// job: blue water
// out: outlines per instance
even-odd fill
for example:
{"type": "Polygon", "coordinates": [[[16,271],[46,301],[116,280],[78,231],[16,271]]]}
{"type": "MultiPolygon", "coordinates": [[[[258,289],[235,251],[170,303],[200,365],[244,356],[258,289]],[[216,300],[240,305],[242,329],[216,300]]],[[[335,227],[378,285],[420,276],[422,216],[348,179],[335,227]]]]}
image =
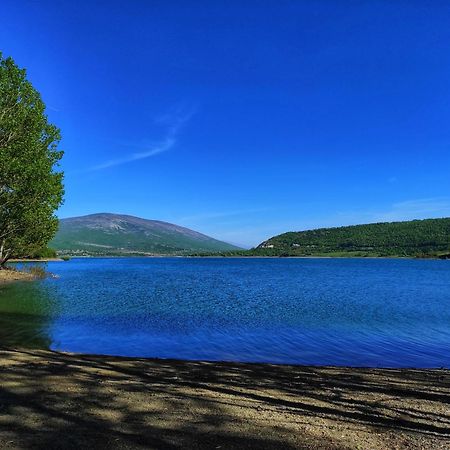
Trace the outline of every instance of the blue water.
{"type": "Polygon", "coordinates": [[[67,351],[126,356],[330,365],[401,367],[450,367],[450,261],[382,259],[327,259],[120,258],[116,259],[74,259],[68,262],[49,262],[47,269],[60,277],[32,283],[20,283],[0,288],[0,345],[37,347],[67,351]]]}

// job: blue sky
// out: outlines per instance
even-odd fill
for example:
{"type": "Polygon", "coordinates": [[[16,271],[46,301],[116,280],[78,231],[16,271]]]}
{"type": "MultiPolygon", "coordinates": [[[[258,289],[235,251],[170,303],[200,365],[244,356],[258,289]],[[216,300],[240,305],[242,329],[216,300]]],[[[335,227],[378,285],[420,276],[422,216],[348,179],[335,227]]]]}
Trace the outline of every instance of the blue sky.
{"type": "Polygon", "coordinates": [[[100,212],[118,212],[177,223],[230,242],[248,246],[285,231],[338,225],[420,218],[450,216],[450,3],[435,1],[199,1],[40,1],[3,0],[0,6],[0,50],[28,70],[29,77],[47,104],[49,118],[62,129],[66,199],[57,215],[64,217],[100,212]]]}

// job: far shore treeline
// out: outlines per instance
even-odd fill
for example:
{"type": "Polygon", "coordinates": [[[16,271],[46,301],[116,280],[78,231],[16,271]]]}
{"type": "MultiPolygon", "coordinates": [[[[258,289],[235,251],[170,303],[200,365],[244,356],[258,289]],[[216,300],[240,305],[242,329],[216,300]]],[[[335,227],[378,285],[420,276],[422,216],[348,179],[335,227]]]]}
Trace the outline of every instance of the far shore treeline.
{"type": "MultiPolygon", "coordinates": [[[[398,222],[368,224],[330,228],[325,228],[296,232],[288,232],[268,239],[255,248],[245,251],[222,252],[220,256],[305,256],[364,257],[429,257],[450,258],[450,218],[441,218],[398,222]]],[[[209,256],[205,254],[197,256],[209,256]]]]}
{"type": "Polygon", "coordinates": [[[0,52],[0,268],[3,268],[8,260],[14,257],[45,257],[54,256],[54,252],[46,246],[57,230],[58,220],[54,212],[62,204],[64,191],[63,184],[63,172],[56,170],[64,152],[59,150],[60,130],[49,122],[45,113],[45,105],[40,95],[26,78],[26,71],[18,67],[12,58],[4,58],[0,52]]]}

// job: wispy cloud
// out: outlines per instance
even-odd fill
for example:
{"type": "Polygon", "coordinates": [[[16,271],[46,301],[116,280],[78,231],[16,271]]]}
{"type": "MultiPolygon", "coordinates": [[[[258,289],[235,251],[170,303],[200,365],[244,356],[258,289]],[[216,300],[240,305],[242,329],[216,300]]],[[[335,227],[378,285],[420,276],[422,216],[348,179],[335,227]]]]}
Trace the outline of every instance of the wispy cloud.
{"type": "Polygon", "coordinates": [[[155,119],[155,122],[167,128],[166,135],[164,139],[152,145],[148,149],[141,151],[132,153],[127,155],[122,158],[112,159],[91,167],[88,171],[96,171],[122,165],[128,163],[149,158],[168,151],[176,145],[180,131],[196,112],[196,108],[192,108],[186,111],[179,109],[172,113],[161,116],[155,119]]]}
{"type": "Polygon", "coordinates": [[[155,123],[166,126],[168,130],[168,134],[172,135],[176,135],[180,132],[183,127],[197,112],[197,106],[191,106],[190,108],[178,107],[168,113],[159,116],[155,118],[155,123]]]}
{"type": "Polygon", "coordinates": [[[299,230],[303,230],[308,228],[329,227],[352,225],[367,223],[388,222],[406,221],[409,220],[433,218],[450,217],[450,198],[442,197],[413,199],[395,203],[388,205],[384,209],[380,208],[340,211],[327,216],[311,219],[306,222],[303,220],[299,221],[299,230]]]}
{"type": "Polygon", "coordinates": [[[378,221],[389,221],[408,220],[425,218],[450,216],[450,199],[437,197],[439,198],[431,198],[417,199],[400,202],[393,204],[391,208],[387,211],[374,214],[374,218],[378,221]]]}
{"type": "Polygon", "coordinates": [[[91,166],[91,171],[101,170],[139,160],[148,158],[167,151],[171,149],[175,144],[177,140],[173,137],[167,137],[165,141],[157,144],[153,147],[146,151],[134,153],[123,158],[113,159],[92,167],[91,166]]]}

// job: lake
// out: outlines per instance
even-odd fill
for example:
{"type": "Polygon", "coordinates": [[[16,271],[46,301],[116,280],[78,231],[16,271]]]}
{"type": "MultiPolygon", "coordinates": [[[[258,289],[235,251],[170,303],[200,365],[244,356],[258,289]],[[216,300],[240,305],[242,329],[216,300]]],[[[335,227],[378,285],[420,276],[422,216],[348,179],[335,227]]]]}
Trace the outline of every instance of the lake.
{"type": "Polygon", "coordinates": [[[49,262],[46,269],[59,276],[32,283],[19,283],[0,287],[0,345],[100,354],[146,357],[330,365],[401,367],[450,367],[450,261],[400,259],[182,258],[80,258],[65,262],[49,262]]]}

